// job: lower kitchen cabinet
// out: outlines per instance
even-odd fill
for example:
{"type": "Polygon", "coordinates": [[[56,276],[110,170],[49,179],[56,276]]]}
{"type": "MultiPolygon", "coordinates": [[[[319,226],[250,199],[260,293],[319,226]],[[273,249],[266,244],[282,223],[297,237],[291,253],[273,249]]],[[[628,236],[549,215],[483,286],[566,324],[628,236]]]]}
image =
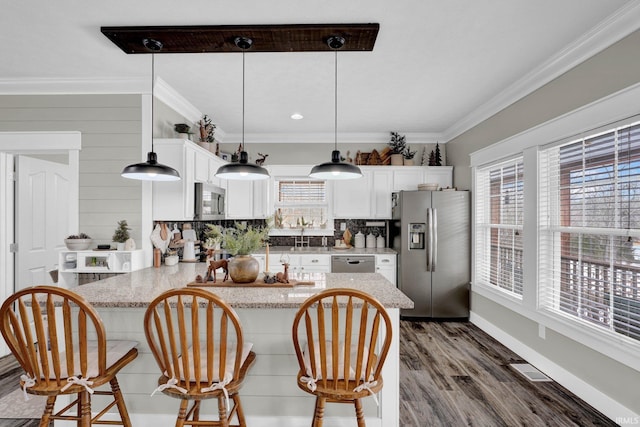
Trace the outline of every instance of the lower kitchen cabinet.
{"type": "MultiPolygon", "coordinates": [[[[271,252],[269,256],[269,271],[272,273],[283,272],[283,263],[286,262],[289,264],[289,273],[309,273],[320,272],[329,273],[331,270],[331,256],[328,254],[307,254],[303,255],[299,254],[291,254],[287,252],[271,252]]],[[[265,254],[257,254],[253,255],[260,264],[260,272],[265,271],[265,254]]]]}
{"type": "Polygon", "coordinates": [[[384,255],[376,255],[375,258],[376,272],[381,274],[395,286],[397,284],[396,279],[397,271],[396,258],[396,254],[386,254],[384,255]]]}

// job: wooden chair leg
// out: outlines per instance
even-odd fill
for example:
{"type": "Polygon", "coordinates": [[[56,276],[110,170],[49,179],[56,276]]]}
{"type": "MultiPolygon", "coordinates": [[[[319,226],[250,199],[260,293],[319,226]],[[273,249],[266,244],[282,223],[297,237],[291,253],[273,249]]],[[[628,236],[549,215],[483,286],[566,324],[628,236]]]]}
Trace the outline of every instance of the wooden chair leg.
{"type": "Polygon", "coordinates": [[[41,427],[48,427],[50,423],[50,418],[53,411],[56,399],[56,396],[49,396],[47,399],[46,405],[39,425],[41,427]]]}
{"type": "Polygon", "coordinates": [[[200,411],[200,405],[201,401],[197,400],[195,401],[194,402],[192,412],[192,420],[197,421],[199,421],[200,411]]]}
{"type": "Polygon", "coordinates": [[[120,416],[122,422],[124,427],[132,427],[132,426],[126,406],[125,402],[116,377],[113,377],[110,382],[111,388],[120,416]]]}
{"type": "Polygon", "coordinates": [[[234,394],[232,397],[236,411],[236,415],[238,419],[239,427],[246,427],[246,423],[242,406],[239,394],[234,394]]]}
{"type": "Polygon", "coordinates": [[[220,425],[222,427],[229,427],[229,421],[227,413],[227,409],[225,396],[222,393],[218,398],[218,406],[220,425]]]}
{"type": "Polygon", "coordinates": [[[185,399],[182,399],[181,402],[178,415],[175,426],[178,427],[182,427],[184,426],[186,417],[187,409],[189,401],[185,399]]]}
{"type": "Polygon", "coordinates": [[[313,420],[312,427],[322,427],[323,425],[323,418],[325,406],[326,399],[321,397],[316,397],[315,411],[313,420]]]}
{"type": "Polygon", "coordinates": [[[78,405],[78,414],[80,418],[78,422],[78,427],[91,427],[91,396],[86,390],[78,393],[79,398],[78,405]]]}
{"type": "Polygon", "coordinates": [[[366,426],[363,413],[362,403],[360,399],[355,399],[354,402],[355,409],[358,427],[366,427],[366,426]]]}

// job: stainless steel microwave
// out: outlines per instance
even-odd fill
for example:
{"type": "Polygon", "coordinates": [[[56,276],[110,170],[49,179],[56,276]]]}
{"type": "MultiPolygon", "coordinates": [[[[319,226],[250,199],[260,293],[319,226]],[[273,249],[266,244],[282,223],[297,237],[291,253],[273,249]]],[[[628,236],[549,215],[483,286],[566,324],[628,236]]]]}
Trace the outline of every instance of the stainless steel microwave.
{"type": "Polygon", "coordinates": [[[202,183],[195,183],[195,220],[210,220],[225,219],[225,189],[210,184],[202,183]]]}

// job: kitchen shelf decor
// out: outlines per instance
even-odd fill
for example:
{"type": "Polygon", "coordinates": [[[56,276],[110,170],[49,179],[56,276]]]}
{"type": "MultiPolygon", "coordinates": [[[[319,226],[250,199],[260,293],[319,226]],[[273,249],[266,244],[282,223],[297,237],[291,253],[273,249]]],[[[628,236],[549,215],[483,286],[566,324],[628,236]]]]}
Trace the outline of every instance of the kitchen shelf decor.
{"type": "Polygon", "coordinates": [[[406,149],[406,136],[402,135],[402,136],[397,132],[390,132],[391,137],[388,145],[391,151],[391,166],[400,166],[404,164],[404,158],[403,154],[406,149]]]}
{"type": "Polygon", "coordinates": [[[81,233],[77,235],[71,235],[67,237],[64,241],[67,249],[72,250],[83,250],[88,249],[92,241],[91,237],[84,233],[81,233]]]}
{"type": "Polygon", "coordinates": [[[130,237],[129,232],[130,228],[129,228],[126,220],[118,221],[118,226],[113,234],[112,239],[117,245],[117,250],[125,250],[125,243],[130,237]]]}

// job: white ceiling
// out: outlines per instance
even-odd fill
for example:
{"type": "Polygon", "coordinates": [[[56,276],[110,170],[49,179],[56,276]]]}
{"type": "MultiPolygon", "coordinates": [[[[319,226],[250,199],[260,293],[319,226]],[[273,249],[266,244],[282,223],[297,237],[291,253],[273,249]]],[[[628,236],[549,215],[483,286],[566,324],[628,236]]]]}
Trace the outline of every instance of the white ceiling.
{"type": "MultiPolygon", "coordinates": [[[[151,78],[150,55],[126,55],[99,32],[101,26],[332,23],[380,23],[380,30],[373,52],[339,52],[339,139],[387,141],[391,129],[425,140],[450,138],[472,124],[470,118],[490,114],[510,97],[524,95],[523,91],[551,76],[541,71],[557,64],[570,46],[593,39],[638,6],[638,0],[334,0],[312,1],[290,0],[188,0],[149,0],[73,1],[27,0],[3,2],[0,18],[0,93],[15,93],[15,87],[47,92],[50,83],[82,81],[79,91],[91,92],[92,81],[145,81],[151,78]]],[[[275,140],[304,141],[333,139],[333,57],[332,52],[314,53],[255,53],[246,55],[246,122],[247,142],[275,140]],[[298,122],[289,118],[294,111],[306,116],[298,122]]],[[[189,101],[196,109],[213,117],[228,142],[237,141],[241,126],[241,53],[234,53],[156,55],[156,75],[189,101]]]]}

